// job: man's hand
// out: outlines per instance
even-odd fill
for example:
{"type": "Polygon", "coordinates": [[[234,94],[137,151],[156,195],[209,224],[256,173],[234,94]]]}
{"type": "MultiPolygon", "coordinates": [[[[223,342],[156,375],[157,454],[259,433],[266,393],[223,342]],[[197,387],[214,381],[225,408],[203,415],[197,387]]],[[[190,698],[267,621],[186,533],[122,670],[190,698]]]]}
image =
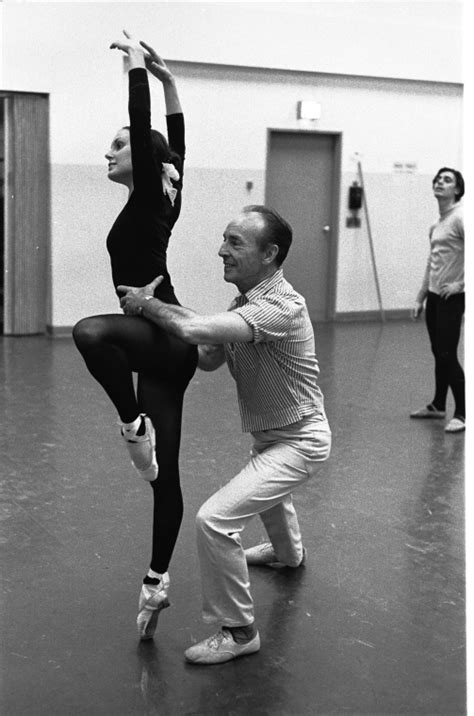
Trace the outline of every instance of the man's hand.
{"type": "Polygon", "coordinates": [[[121,307],[125,315],[140,315],[143,308],[143,302],[146,297],[153,297],[155,289],[163,280],[163,276],[157,276],[152,282],[145,286],[140,288],[121,285],[117,287],[118,292],[126,294],[121,298],[120,303],[121,307]]]}
{"type": "Polygon", "coordinates": [[[455,294],[460,293],[460,286],[459,282],[452,282],[443,284],[440,288],[440,296],[445,299],[446,299],[455,294]]]}
{"type": "Polygon", "coordinates": [[[417,301],[413,309],[411,314],[412,320],[416,320],[421,316],[423,309],[423,302],[421,302],[417,301]]]}

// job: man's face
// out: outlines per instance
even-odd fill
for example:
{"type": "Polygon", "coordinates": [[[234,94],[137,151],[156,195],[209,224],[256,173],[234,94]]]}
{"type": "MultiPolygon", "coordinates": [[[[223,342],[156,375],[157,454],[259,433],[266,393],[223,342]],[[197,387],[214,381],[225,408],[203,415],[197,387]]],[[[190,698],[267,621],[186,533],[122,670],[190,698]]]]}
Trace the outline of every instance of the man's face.
{"type": "Polygon", "coordinates": [[[455,174],[449,171],[444,171],[437,175],[437,176],[433,182],[433,190],[436,198],[442,198],[454,200],[458,192],[455,174]]]}
{"type": "Polygon", "coordinates": [[[234,283],[243,294],[254,287],[265,277],[269,262],[266,259],[268,252],[260,249],[258,239],[264,229],[264,220],[258,213],[242,213],[229,223],[223,234],[224,239],[218,253],[224,262],[224,281],[234,283]]]}

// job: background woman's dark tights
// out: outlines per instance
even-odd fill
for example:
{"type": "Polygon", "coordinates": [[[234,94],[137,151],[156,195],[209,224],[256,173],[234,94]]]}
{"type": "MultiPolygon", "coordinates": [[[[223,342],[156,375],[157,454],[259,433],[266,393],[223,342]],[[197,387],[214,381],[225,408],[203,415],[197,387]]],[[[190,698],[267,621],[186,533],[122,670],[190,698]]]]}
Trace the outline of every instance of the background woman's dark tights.
{"type": "Polygon", "coordinates": [[[122,421],[131,423],[142,411],[150,417],[155,428],[157,441],[156,450],[159,469],[158,479],[151,484],[154,497],[153,520],[153,532],[151,568],[158,573],[166,573],[177,538],[183,515],[183,504],[179,471],[179,453],[184,392],[195,371],[197,360],[197,348],[167,333],[143,318],[116,314],[110,314],[83,319],[74,327],[73,336],[90,372],[106,391],[115,406],[122,421]],[[136,394],[133,379],[133,372],[138,373],[136,394]]]}
{"type": "Polygon", "coordinates": [[[446,299],[429,291],[426,304],[426,322],[431,344],[431,348],[435,359],[435,396],[432,403],[438,410],[445,411],[448,388],[451,388],[455,403],[455,416],[465,418],[465,376],[457,356],[457,349],[460,337],[462,321],[464,310],[464,293],[453,295],[446,299]]]}

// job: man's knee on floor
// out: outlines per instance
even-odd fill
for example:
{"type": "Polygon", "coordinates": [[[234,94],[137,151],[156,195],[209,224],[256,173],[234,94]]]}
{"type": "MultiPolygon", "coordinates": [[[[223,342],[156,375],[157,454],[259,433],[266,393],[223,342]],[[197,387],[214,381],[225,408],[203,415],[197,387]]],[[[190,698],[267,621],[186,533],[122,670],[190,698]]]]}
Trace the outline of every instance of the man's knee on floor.
{"type": "Polygon", "coordinates": [[[303,549],[300,554],[296,557],[294,557],[285,560],[285,564],[289,567],[294,568],[296,568],[300,566],[304,557],[304,554],[303,549]]]}

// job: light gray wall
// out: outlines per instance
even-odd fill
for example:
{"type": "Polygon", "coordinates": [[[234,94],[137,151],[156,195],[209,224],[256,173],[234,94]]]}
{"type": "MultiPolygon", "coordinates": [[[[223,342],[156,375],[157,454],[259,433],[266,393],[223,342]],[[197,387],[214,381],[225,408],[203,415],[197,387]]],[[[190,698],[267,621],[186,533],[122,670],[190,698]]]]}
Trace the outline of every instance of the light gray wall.
{"type": "MultiPolygon", "coordinates": [[[[11,31],[5,33],[4,85],[12,89],[49,90],[51,95],[53,326],[69,326],[84,315],[117,309],[105,246],[105,236],[127,196],[124,189],[107,181],[103,156],[116,129],[127,122],[126,81],[119,54],[107,48],[125,26],[164,49],[177,76],[186,116],[188,150],[183,210],[170,245],[170,266],[180,301],[205,313],[224,309],[235,290],[222,282],[221,264],[216,255],[225,223],[242,205],[264,199],[267,128],[312,128],[343,133],[341,204],[336,310],[361,311],[377,309],[366,228],[345,229],[347,189],[356,176],[356,157],[362,160],[384,305],[388,309],[410,308],[422,275],[428,247],[427,230],[437,211],[431,195],[431,178],[441,164],[462,167],[462,86],[458,83],[461,67],[454,35],[441,61],[434,49],[443,32],[460,33],[459,3],[343,3],[263,4],[213,3],[48,3],[4,4],[3,13],[11,31]],[[296,120],[296,102],[311,97],[322,103],[322,118],[313,124],[296,120]],[[394,163],[416,164],[415,173],[395,172],[394,163]],[[35,63],[23,52],[26,46],[35,47],[35,63]],[[277,53],[275,39],[284,33],[286,43],[277,53]],[[255,184],[250,195],[244,187],[247,179],[255,184]]],[[[152,84],[154,126],[164,129],[160,84],[152,84]]]]}

